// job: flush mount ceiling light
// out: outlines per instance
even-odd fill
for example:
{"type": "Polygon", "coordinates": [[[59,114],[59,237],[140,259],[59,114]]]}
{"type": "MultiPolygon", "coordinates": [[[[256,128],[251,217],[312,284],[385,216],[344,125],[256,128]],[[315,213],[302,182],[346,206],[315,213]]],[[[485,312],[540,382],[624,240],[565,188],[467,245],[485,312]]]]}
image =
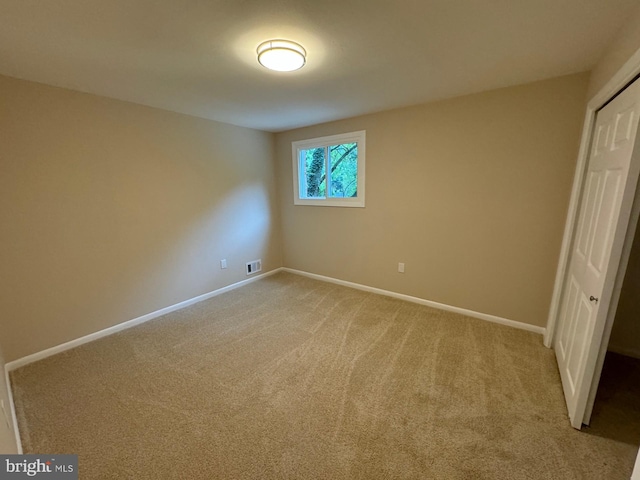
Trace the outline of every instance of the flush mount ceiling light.
{"type": "Polygon", "coordinates": [[[258,62],[265,67],[271,70],[286,72],[297,70],[304,66],[306,59],[306,50],[300,45],[294,42],[283,40],[270,40],[262,43],[257,47],[258,62]]]}

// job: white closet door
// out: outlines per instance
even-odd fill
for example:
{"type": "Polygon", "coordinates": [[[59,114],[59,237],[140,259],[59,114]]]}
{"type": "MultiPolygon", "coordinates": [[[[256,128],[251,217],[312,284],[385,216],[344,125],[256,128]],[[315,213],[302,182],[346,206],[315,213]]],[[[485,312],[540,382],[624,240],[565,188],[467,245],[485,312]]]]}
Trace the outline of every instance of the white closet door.
{"type": "Polygon", "coordinates": [[[581,428],[589,391],[592,381],[612,290],[637,182],[638,168],[632,162],[640,112],[640,81],[637,80],[597,113],[595,127],[576,232],[567,276],[565,280],[557,334],[555,338],[555,349],[571,423],[576,428],[581,428]]]}

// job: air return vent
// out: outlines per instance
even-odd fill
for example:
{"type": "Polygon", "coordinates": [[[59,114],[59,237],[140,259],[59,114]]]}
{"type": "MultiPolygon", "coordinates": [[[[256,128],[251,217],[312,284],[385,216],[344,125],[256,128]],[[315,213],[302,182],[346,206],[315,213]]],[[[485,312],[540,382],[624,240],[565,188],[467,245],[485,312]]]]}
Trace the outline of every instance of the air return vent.
{"type": "Polygon", "coordinates": [[[247,275],[251,275],[262,270],[261,259],[259,259],[247,263],[246,266],[246,273],[247,275]]]}

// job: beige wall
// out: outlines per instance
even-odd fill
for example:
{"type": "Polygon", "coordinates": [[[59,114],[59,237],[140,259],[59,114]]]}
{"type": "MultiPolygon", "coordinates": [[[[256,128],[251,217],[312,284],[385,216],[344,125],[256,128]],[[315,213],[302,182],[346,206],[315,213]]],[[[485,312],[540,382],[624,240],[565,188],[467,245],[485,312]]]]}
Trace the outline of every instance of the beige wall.
{"type": "Polygon", "coordinates": [[[280,266],[282,259],[273,167],[273,135],[262,132],[0,76],[0,266],[0,306],[5,359],[9,361],[82,336],[244,279],[244,262],[262,257],[264,272],[280,266]],[[219,259],[227,258],[229,269],[220,271],[219,259]]]}
{"type": "Polygon", "coordinates": [[[13,454],[17,453],[17,447],[15,439],[15,434],[13,430],[13,423],[11,415],[10,405],[4,367],[5,365],[2,349],[0,349],[0,398],[4,403],[7,419],[10,421],[8,426],[1,409],[0,411],[0,454],[13,454]]]}
{"type": "Polygon", "coordinates": [[[592,98],[613,76],[622,66],[640,47],[640,4],[628,19],[616,36],[607,47],[599,62],[592,71],[589,83],[588,92],[588,99],[592,98]]]}
{"type": "Polygon", "coordinates": [[[580,74],[408,108],[395,110],[286,132],[276,135],[277,172],[283,225],[284,265],[289,267],[397,292],[540,326],[546,323],[573,176],[583,116],[588,74],[580,74]],[[367,133],[366,209],[293,206],[291,141],[365,129],[367,133]],[[406,262],[406,274],[397,273],[397,262],[406,262]]]}
{"type": "Polygon", "coordinates": [[[609,344],[609,349],[617,352],[634,356],[640,358],[640,241],[640,223],[635,234],[633,247],[630,256],[613,327],[609,344]]]}
{"type": "Polygon", "coordinates": [[[4,147],[0,151],[0,240],[2,328],[7,362],[245,279],[244,262],[262,257],[266,272],[283,264],[290,267],[348,280],[537,325],[545,324],[575,160],[587,77],[582,74],[372,115],[277,134],[275,148],[271,134],[0,76],[0,125],[4,147]],[[367,129],[367,206],[364,210],[293,206],[290,141],[362,129],[367,129]],[[398,261],[407,263],[405,275],[396,272],[398,261]],[[219,259],[227,258],[229,270],[219,270],[219,259]],[[280,192],[276,199],[275,174],[280,192]]]}

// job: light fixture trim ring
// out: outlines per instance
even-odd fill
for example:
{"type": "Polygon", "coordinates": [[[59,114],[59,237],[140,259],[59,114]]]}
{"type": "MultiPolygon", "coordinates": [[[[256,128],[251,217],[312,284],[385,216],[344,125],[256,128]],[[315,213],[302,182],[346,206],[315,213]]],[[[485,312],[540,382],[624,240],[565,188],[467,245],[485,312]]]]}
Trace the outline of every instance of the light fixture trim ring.
{"type": "Polygon", "coordinates": [[[301,45],[292,41],[280,39],[272,39],[261,43],[256,50],[258,57],[258,63],[268,69],[276,71],[294,71],[303,67],[306,63],[306,59],[307,53],[305,48],[301,45]],[[267,54],[273,52],[288,52],[298,61],[294,63],[293,69],[289,66],[285,68],[275,65],[269,65],[263,61],[263,57],[267,54]]]}

